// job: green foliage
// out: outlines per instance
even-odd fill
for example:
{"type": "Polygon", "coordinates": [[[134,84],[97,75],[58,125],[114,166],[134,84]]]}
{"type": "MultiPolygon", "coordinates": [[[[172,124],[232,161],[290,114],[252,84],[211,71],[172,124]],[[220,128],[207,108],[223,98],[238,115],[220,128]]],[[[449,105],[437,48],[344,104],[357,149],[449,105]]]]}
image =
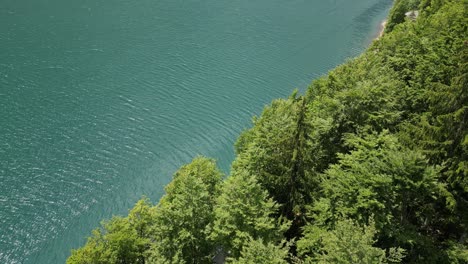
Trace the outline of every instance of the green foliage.
{"type": "Polygon", "coordinates": [[[390,12],[387,23],[386,28],[386,32],[390,32],[395,26],[405,21],[405,13],[412,10],[418,9],[419,4],[420,0],[396,0],[390,12]]]}
{"type": "Polygon", "coordinates": [[[307,104],[305,98],[293,96],[286,100],[276,100],[271,107],[267,107],[263,112],[260,118],[254,120],[254,127],[243,134],[237,144],[238,156],[233,164],[233,170],[238,171],[245,171],[250,175],[255,175],[258,181],[281,207],[281,214],[294,222],[290,231],[292,237],[304,221],[303,213],[305,205],[311,201],[311,196],[316,185],[312,176],[313,157],[310,153],[310,146],[306,143],[310,128],[305,121],[305,115],[307,104]]]}
{"type": "Polygon", "coordinates": [[[447,190],[454,196],[454,210],[439,212],[440,225],[438,225],[439,234],[435,235],[439,241],[459,237],[467,232],[468,206],[468,187],[467,174],[468,170],[467,133],[467,79],[468,27],[467,5],[466,1],[429,0],[421,2],[420,7],[422,14],[415,23],[406,22],[400,25],[374,45],[372,49],[379,55],[385,64],[398,73],[400,79],[406,83],[406,87],[401,93],[401,103],[404,107],[406,119],[399,126],[400,131],[399,136],[402,142],[414,148],[421,149],[428,159],[430,164],[441,166],[441,176],[438,181],[447,186],[447,190]]]}
{"type": "Polygon", "coordinates": [[[306,260],[309,263],[317,263],[324,264],[328,263],[343,264],[354,263],[358,264],[400,263],[404,255],[404,250],[393,248],[389,250],[389,255],[387,258],[384,250],[374,246],[375,240],[374,238],[377,232],[373,222],[369,225],[362,228],[351,220],[338,220],[333,230],[328,231],[312,226],[307,226],[305,236],[298,243],[298,248],[302,255],[310,254],[306,260]]]}
{"type": "Polygon", "coordinates": [[[468,116],[468,46],[465,45],[462,55],[464,60],[460,64],[458,69],[451,81],[451,85],[446,85],[439,83],[434,84],[428,92],[428,100],[430,104],[429,111],[422,115],[420,123],[424,130],[417,131],[422,143],[424,144],[427,154],[433,163],[445,164],[447,181],[454,189],[460,189],[459,191],[468,192],[468,151],[468,116]]]}
{"type": "Polygon", "coordinates": [[[265,244],[261,239],[257,240],[251,239],[243,248],[241,252],[241,256],[237,259],[228,259],[227,263],[238,264],[266,263],[271,264],[284,264],[288,263],[286,260],[288,256],[288,246],[277,245],[270,243],[265,244]]]}
{"type": "Polygon", "coordinates": [[[222,178],[220,171],[216,167],[215,162],[209,159],[203,158],[196,158],[189,164],[184,166],[175,173],[173,180],[166,188],[166,195],[162,197],[155,210],[154,224],[151,231],[151,234],[154,241],[151,251],[151,258],[154,263],[163,263],[168,260],[171,263],[198,263],[210,260],[215,245],[208,238],[208,232],[207,228],[214,220],[214,211],[213,213],[214,200],[219,194],[219,184],[222,178]]]}
{"type": "Polygon", "coordinates": [[[71,255],[67,261],[68,264],[101,264],[124,263],[145,263],[145,259],[146,255],[145,251],[149,246],[149,240],[138,235],[137,231],[130,223],[127,218],[114,217],[110,220],[102,223],[102,228],[98,229],[95,229],[84,247],[77,250],[73,250],[71,255]]]}
{"type": "Polygon", "coordinates": [[[151,204],[148,198],[144,197],[135,204],[135,205],[130,211],[128,216],[128,220],[131,227],[136,230],[139,237],[150,238],[151,228],[154,223],[155,212],[155,208],[151,204]]]}
{"type": "Polygon", "coordinates": [[[364,55],[337,68],[326,77],[314,82],[308,91],[306,96],[310,102],[306,114],[306,122],[311,126],[308,143],[313,161],[312,169],[316,174],[323,173],[329,166],[337,161],[337,154],[348,152],[348,147],[344,144],[344,135],[357,133],[370,130],[379,131],[386,129],[395,130],[398,123],[401,122],[403,111],[397,95],[404,86],[403,82],[399,81],[391,70],[378,61],[373,53],[364,55]]]}
{"type": "Polygon", "coordinates": [[[466,3],[462,1],[454,1],[443,6],[434,14],[425,13],[415,22],[407,22],[400,25],[391,32],[393,34],[387,34],[373,45],[371,49],[386,66],[397,72],[398,79],[406,83],[405,89],[400,91],[401,102],[406,110],[412,114],[420,114],[428,110],[427,97],[431,87],[436,83],[449,85],[451,78],[455,75],[462,60],[461,52],[466,48],[465,41],[467,33],[466,3]]]}
{"type": "Polygon", "coordinates": [[[256,177],[252,176],[245,170],[237,171],[237,172],[227,179],[222,188],[221,194],[216,201],[214,210],[215,218],[211,233],[211,237],[217,244],[222,246],[224,251],[228,253],[231,257],[236,258],[240,256],[242,250],[253,240],[261,240],[266,243],[275,243],[280,241],[284,232],[289,226],[289,222],[278,220],[273,217],[277,212],[279,207],[269,196],[267,191],[258,183],[256,177]]]}
{"type": "Polygon", "coordinates": [[[449,242],[449,247],[447,251],[448,257],[450,261],[450,263],[455,264],[459,264],[468,263],[468,245],[464,244],[456,243],[452,241],[449,242]]]}
{"type": "Polygon", "coordinates": [[[424,157],[420,152],[407,149],[399,143],[396,137],[385,132],[380,134],[373,134],[363,137],[349,136],[346,142],[354,149],[348,154],[341,155],[338,164],[333,165],[326,171],[322,184],[324,198],[315,204],[313,217],[318,225],[331,226],[343,217],[355,219],[361,225],[366,224],[371,216],[375,217],[376,225],[380,232],[380,244],[386,247],[397,245],[407,248],[411,258],[433,258],[433,250],[424,251],[423,248],[435,247],[432,243],[430,235],[439,224],[441,211],[453,209],[455,201],[443,184],[439,183],[437,177],[437,170],[428,165],[424,157]],[[438,207],[444,201],[446,208],[438,207]],[[416,247],[418,253],[413,252],[416,247]]]}

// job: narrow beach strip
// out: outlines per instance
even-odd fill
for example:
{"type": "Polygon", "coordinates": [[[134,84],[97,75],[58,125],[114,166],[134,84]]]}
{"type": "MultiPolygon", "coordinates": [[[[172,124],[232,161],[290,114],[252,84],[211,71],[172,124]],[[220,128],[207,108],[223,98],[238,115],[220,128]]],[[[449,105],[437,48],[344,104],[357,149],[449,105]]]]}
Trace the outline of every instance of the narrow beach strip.
{"type": "Polygon", "coordinates": [[[384,20],[380,25],[379,29],[379,33],[377,39],[381,38],[383,35],[387,24],[387,20],[384,20]]]}

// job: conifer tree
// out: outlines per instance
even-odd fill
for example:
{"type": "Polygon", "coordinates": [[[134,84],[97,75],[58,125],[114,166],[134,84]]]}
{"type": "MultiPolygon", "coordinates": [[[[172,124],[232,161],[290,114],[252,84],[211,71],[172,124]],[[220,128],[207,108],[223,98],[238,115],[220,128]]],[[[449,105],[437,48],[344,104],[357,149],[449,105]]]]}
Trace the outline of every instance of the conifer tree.
{"type": "Polygon", "coordinates": [[[311,167],[312,158],[307,141],[308,133],[308,126],[305,119],[307,103],[304,97],[297,97],[295,92],[288,100],[275,100],[271,107],[267,107],[259,118],[254,120],[254,127],[242,134],[237,144],[238,157],[233,165],[234,170],[241,171],[245,170],[249,175],[255,175],[258,181],[268,192],[271,196],[280,206],[280,214],[293,221],[291,229],[288,236],[293,237],[299,232],[299,227],[304,224],[304,211],[305,205],[310,203],[314,189],[314,182],[311,167]]]}

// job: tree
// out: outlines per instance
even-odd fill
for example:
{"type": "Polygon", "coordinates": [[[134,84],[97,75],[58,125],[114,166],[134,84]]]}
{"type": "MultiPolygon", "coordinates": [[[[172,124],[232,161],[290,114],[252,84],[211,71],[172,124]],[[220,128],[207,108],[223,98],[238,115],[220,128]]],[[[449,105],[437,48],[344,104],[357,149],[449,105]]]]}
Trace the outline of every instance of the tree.
{"type": "Polygon", "coordinates": [[[282,238],[283,233],[289,227],[289,223],[276,220],[274,217],[280,207],[269,196],[267,191],[258,183],[256,178],[244,170],[236,172],[226,180],[222,187],[221,194],[216,201],[216,204],[214,208],[215,218],[211,232],[211,239],[233,258],[238,258],[241,254],[242,250],[253,240],[261,239],[265,243],[278,243],[282,238]]]}
{"type": "Polygon", "coordinates": [[[395,263],[400,263],[404,254],[404,250],[392,248],[389,252],[389,256],[387,258],[384,250],[374,246],[376,242],[374,238],[377,232],[372,219],[369,225],[361,227],[352,220],[347,219],[337,221],[335,227],[331,230],[325,230],[312,226],[306,226],[305,236],[298,243],[299,251],[303,254],[310,254],[305,262],[324,264],[332,263],[337,264],[347,264],[351,263],[360,264],[372,264],[395,263]]]}
{"type": "Polygon", "coordinates": [[[127,218],[114,217],[110,220],[102,223],[102,228],[95,229],[84,247],[73,251],[71,256],[67,259],[67,264],[107,264],[120,263],[124,264],[139,263],[145,263],[146,254],[145,252],[149,245],[149,240],[138,235],[136,230],[131,225],[127,218]]]}
{"type": "Polygon", "coordinates": [[[131,227],[135,229],[139,237],[149,238],[151,235],[151,228],[154,223],[155,209],[152,205],[150,201],[147,197],[144,197],[138,201],[133,208],[129,211],[128,220],[131,227]]]}
{"type": "Polygon", "coordinates": [[[189,164],[184,166],[176,172],[172,181],[165,189],[166,193],[161,199],[155,210],[154,223],[151,231],[154,242],[151,251],[151,261],[155,263],[165,263],[165,261],[172,263],[199,263],[206,262],[210,260],[214,250],[214,244],[208,238],[208,232],[207,228],[214,220],[213,206],[215,198],[219,195],[219,184],[222,178],[222,174],[217,168],[214,161],[206,158],[196,158],[189,164]]]}
{"type": "Polygon", "coordinates": [[[463,212],[463,208],[468,208],[468,96],[468,43],[465,48],[461,54],[462,61],[459,65],[459,68],[452,80],[450,85],[446,85],[439,83],[434,83],[428,92],[429,111],[423,114],[420,119],[417,126],[411,126],[413,134],[423,146],[424,151],[429,158],[431,163],[443,165],[444,182],[448,184],[449,188],[458,200],[459,212],[468,218],[468,212],[463,212]]]}
{"type": "Polygon", "coordinates": [[[418,151],[408,149],[400,144],[395,136],[384,132],[380,134],[372,134],[361,137],[349,135],[347,142],[353,149],[349,154],[341,155],[338,164],[332,165],[323,176],[322,186],[324,194],[322,199],[314,205],[313,216],[316,225],[330,228],[341,218],[352,218],[361,225],[367,224],[371,216],[375,217],[376,226],[379,231],[379,244],[386,248],[397,245],[408,249],[409,259],[418,259],[427,263],[431,261],[441,261],[434,258],[438,242],[433,238],[438,229],[444,211],[449,211],[453,209],[455,202],[452,195],[447,191],[444,184],[438,182],[438,170],[428,165],[424,156],[418,151]],[[441,203],[446,207],[438,207],[441,203]]]}
{"type": "Polygon", "coordinates": [[[267,263],[270,264],[285,264],[289,263],[286,260],[289,254],[288,251],[288,246],[276,245],[272,243],[264,243],[261,239],[255,240],[251,239],[243,248],[238,259],[228,259],[228,263],[237,264],[267,263]]]}
{"type": "Polygon", "coordinates": [[[405,13],[412,10],[417,9],[419,4],[420,0],[396,0],[392,8],[388,17],[389,17],[386,27],[386,32],[390,32],[395,26],[405,21],[405,13]]]}
{"type": "Polygon", "coordinates": [[[307,171],[314,172],[308,169],[311,165],[311,157],[308,149],[307,140],[308,128],[305,119],[307,104],[304,97],[297,97],[294,93],[288,100],[275,100],[271,107],[266,107],[260,118],[254,120],[254,127],[241,135],[236,145],[238,156],[233,165],[233,169],[239,171],[245,171],[250,175],[255,175],[258,183],[266,189],[271,196],[280,206],[280,214],[293,221],[292,227],[288,236],[292,237],[296,235],[304,221],[304,211],[305,205],[311,202],[311,192],[314,184],[311,175],[307,171]]]}

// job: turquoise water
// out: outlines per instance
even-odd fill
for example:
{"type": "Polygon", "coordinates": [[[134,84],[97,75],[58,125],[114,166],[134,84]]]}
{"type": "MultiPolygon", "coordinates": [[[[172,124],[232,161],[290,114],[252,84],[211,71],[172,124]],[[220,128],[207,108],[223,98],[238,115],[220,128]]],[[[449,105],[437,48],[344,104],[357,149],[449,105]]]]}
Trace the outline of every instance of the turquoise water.
{"type": "Polygon", "coordinates": [[[239,0],[155,0],[125,1],[84,0],[78,1],[48,0],[3,0],[0,6],[0,176],[0,263],[63,263],[71,250],[82,245],[92,229],[98,226],[100,220],[115,214],[125,214],[132,204],[144,194],[157,201],[174,171],[197,155],[205,155],[217,159],[220,167],[227,172],[234,155],[232,146],[238,134],[250,125],[251,116],[259,114],[264,106],[275,98],[288,96],[296,87],[304,91],[310,81],[363,50],[377,33],[379,24],[392,4],[391,0],[291,0],[259,0],[255,1],[239,0]]]}

